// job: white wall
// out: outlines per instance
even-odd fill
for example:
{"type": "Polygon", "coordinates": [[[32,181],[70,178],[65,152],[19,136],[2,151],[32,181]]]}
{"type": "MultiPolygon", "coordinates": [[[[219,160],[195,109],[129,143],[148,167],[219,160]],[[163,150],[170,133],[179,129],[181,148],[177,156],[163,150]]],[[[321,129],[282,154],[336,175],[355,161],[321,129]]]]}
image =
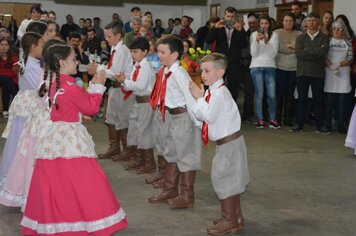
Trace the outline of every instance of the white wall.
{"type": "MultiPolygon", "coordinates": [[[[142,4],[125,4],[121,7],[109,6],[110,7],[102,6],[88,6],[78,5],[58,4],[53,1],[43,0],[22,0],[21,3],[41,3],[43,7],[41,8],[47,11],[52,10],[56,12],[58,25],[61,25],[65,23],[65,16],[69,14],[73,15],[74,21],[78,24],[79,18],[92,18],[96,16],[100,17],[102,21],[101,24],[102,27],[111,21],[111,17],[113,13],[118,13],[124,22],[128,21],[130,18],[130,11],[133,6],[139,6],[142,12],[152,11],[154,20],[160,18],[163,23],[163,27],[167,27],[167,20],[170,18],[180,17],[185,14],[195,18],[191,26],[195,32],[201,25],[204,25],[207,18],[207,11],[205,6],[181,6],[142,4]]],[[[6,0],[6,2],[21,2],[18,0],[6,0]]]]}
{"type": "Polygon", "coordinates": [[[347,0],[334,0],[334,16],[336,16],[340,14],[343,14],[347,16],[350,22],[352,28],[356,33],[356,17],[355,13],[356,7],[356,1],[352,0],[353,1],[347,0]]]}

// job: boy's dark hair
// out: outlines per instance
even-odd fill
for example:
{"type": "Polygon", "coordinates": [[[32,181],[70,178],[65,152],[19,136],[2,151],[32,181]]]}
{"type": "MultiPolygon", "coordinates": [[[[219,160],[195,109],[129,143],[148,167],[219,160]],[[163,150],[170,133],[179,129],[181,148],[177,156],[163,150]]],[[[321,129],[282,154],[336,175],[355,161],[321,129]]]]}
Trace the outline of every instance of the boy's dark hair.
{"type": "Polygon", "coordinates": [[[237,11],[235,7],[233,7],[230,6],[226,8],[224,12],[227,13],[225,12],[231,13],[235,13],[236,15],[237,11]]]}
{"type": "Polygon", "coordinates": [[[55,15],[57,14],[53,11],[50,11],[47,13],[55,15]]]}
{"type": "Polygon", "coordinates": [[[49,15],[48,11],[44,10],[40,13],[43,15],[47,15],[48,16],[49,15]]]}
{"type": "Polygon", "coordinates": [[[178,53],[178,57],[177,60],[178,60],[182,57],[184,49],[182,40],[179,38],[175,36],[168,36],[170,37],[161,38],[157,43],[157,45],[163,44],[167,45],[171,53],[177,52],[178,53]]]}
{"type": "Polygon", "coordinates": [[[250,12],[249,14],[248,12],[247,18],[251,17],[251,16],[256,18],[257,20],[259,17],[256,13],[252,12],[250,12]]]}
{"type": "Polygon", "coordinates": [[[85,19],[84,18],[80,18],[79,21],[84,21],[85,23],[85,19]]]}
{"type": "Polygon", "coordinates": [[[142,51],[148,50],[146,51],[148,52],[150,48],[150,46],[148,41],[145,37],[137,36],[139,37],[134,37],[134,38],[130,46],[129,45],[129,49],[140,49],[142,51]]]}
{"type": "Polygon", "coordinates": [[[147,10],[144,14],[144,16],[151,15],[152,17],[152,12],[148,11],[147,10]]]}
{"type": "Polygon", "coordinates": [[[45,22],[41,21],[33,21],[27,26],[26,31],[27,32],[34,32],[40,34],[40,35],[44,35],[45,31],[46,33],[47,28],[47,24],[45,22]]]}
{"type": "Polygon", "coordinates": [[[68,39],[74,38],[77,39],[81,39],[81,34],[80,34],[77,32],[70,32],[69,36],[68,34],[68,39]]]}
{"type": "Polygon", "coordinates": [[[85,21],[90,21],[90,23],[92,23],[92,19],[90,18],[86,18],[85,21]]]}
{"type": "Polygon", "coordinates": [[[136,6],[137,7],[133,7],[131,10],[131,12],[137,11],[141,11],[141,9],[140,8],[136,6]]]}
{"type": "Polygon", "coordinates": [[[105,29],[111,29],[113,33],[113,34],[117,34],[120,33],[122,38],[124,37],[124,35],[123,22],[120,20],[115,20],[111,22],[105,26],[105,29]]]}
{"type": "Polygon", "coordinates": [[[35,11],[33,10],[37,11],[37,12],[42,14],[42,10],[41,9],[42,5],[40,4],[35,4],[33,5],[32,5],[30,9],[30,13],[32,13],[32,11],[35,11]]]}

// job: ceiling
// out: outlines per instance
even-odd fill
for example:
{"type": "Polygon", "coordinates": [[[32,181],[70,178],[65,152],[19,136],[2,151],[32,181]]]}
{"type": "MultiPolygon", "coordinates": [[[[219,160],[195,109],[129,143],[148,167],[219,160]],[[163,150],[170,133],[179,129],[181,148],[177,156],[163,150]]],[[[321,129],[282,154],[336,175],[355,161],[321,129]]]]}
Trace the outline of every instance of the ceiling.
{"type": "Polygon", "coordinates": [[[166,1],[162,4],[162,0],[100,0],[102,1],[96,0],[74,0],[76,1],[70,0],[53,0],[57,3],[67,4],[84,5],[108,6],[121,6],[125,3],[138,4],[147,4],[168,5],[197,5],[206,6],[207,2],[207,0],[172,0],[166,1]]]}

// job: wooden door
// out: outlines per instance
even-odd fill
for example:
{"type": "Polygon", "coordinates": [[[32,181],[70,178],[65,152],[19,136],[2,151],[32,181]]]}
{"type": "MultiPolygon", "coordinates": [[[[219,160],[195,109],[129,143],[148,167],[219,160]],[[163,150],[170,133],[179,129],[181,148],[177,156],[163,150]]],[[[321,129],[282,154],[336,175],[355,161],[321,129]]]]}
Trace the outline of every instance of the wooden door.
{"type": "Polygon", "coordinates": [[[333,1],[331,0],[313,0],[312,5],[313,12],[317,12],[320,16],[321,18],[325,12],[325,11],[329,11],[333,12],[333,1]]]}

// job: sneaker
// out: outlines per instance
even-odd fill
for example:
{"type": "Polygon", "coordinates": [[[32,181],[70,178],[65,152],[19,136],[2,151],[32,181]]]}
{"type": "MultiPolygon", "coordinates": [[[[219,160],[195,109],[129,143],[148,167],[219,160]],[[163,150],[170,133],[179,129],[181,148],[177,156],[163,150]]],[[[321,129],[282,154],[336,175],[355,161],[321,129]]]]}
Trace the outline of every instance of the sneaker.
{"type": "Polygon", "coordinates": [[[258,129],[264,128],[265,126],[264,121],[265,120],[261,119],[259,120],[258,120],[257,124],[256,124],[258,129]]]}
{"type": "Polygon", "coordinates": [[[271,120],[269,124],[269,127],[274,129],[278,129],[281,128],[281,127],[278,121],[276,120],[271,120]]]}
{"type": "Polygon", "coordinates": [[[9,117],[9,112],[7,111],[3,111],[3,117],[6,119],[10,118],[9,117]]]}
{"type": "Polygon", "coordinates": [[[323,127],[318,128],[316,129],[316,133],[321,134],[330,135],[331,134],[330,131],[323,127]]]}
{"type": "Polygon", "coordinates": [[[289,130],[289,132],[294,133],[303,131],[303,128],[299,126],[297,126],[289,130]]]}

